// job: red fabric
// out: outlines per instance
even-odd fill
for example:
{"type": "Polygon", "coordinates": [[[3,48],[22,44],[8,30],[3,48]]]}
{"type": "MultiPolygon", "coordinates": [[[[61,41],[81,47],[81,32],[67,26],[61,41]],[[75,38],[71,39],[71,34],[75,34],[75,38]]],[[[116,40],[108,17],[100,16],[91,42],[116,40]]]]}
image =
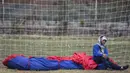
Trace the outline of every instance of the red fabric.
{"type": "Polygon", "coordinates": [[[47,59],[52,60],[56,60],[60,61],[65,60],[72,60],[72,57],[64,56],[65,57],[55,56],[48,56],[47,59]]]}
{"type": "MultiPolygon", "coordinates": [[[[62,57],[58,56],[48,56],[47,59],[54,60],[62,61],[63,60],[71,60],[77,63],[82,64],[82,65],[85,70],[89,70],[94,69],[97,67],[97,64],[93,61],[92,56],[85,55],[87,54],[82,52],[83,53],[78,53],[76,52],[71,56],[70,57],[66,56],[62,57]]],[[[8,61],[18,56],[25,56],[21,54],[13,54],[11,55],[10,55],[6,58],[3,60],[3,63],[6,67],[8,62],[8,61]]],[[[118,63],[114,62],[111,58],[110,61],[116,64],[118,63]]],[[[30,56],[30,58],[31,58],[31,57],[30,56]]]]}
{"type": "Polygon", "coordinates": [[[85,55],[87,54],[85,53],[74,53],[72,59],[73,57],[73,61],[77,63],[82,64],[84,69],[87,70],[95,69],[97,66],[97,64],[93,61],[92,56],[85,55]]]}
{"type": "Polygon", "coordinates": [[[18,56],[25,56],[21,54],[14,54],[10,55],[1,62],[6,66],[7,66],[9,60],[10,60],[18,56]]]}
{"type": "Polygon", "coordinates": [[[64,60],[71,60],[77,63],[82,64],[84,69],[86,70],[90,70],[96,68],[97,66],[97,64],[92,60],[92,56],[87,56],[86,53],[81,52],[83,53],[76,53],[76,52],[72,55],[74,56],[69,57],[65,56],[67,57],[54,56],[51,56],[47,57],[48,59],[61,61],[64,60]]]}

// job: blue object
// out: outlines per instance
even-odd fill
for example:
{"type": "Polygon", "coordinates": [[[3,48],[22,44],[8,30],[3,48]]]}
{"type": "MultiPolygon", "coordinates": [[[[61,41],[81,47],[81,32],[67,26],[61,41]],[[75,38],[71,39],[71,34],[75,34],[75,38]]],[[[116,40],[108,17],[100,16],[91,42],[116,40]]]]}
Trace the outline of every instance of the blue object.
{"type": "MultiPolygon", "coordinates": [[[[99,45],[97,44],[96,43],[93,47],[93,57],[98,56],[103,56],[103,53],[102,54],[101,49],[99,45]]],[[[105,53],[108,57],[108,49],[106,48],[105,47],[103,51],[104,51],[104,55],[105,53]]]]}
{"type": "Polygon", "coordinates": [[[63,69],[83,69],[82,65],[80,64],[78,64],[70,60],[64,60],[60,62],[60,68],[63,69]]]}
{"type": "Polygon", "coordinates": [[[7,66],[12,69],[25,70],[50,70],[65,69],[83,69],[82,65],[80,64],[74,63],[73,61],[69,60],[64,60],[59,62],[56,60],[48,60],[47,58],[41,57],[35,57],[29,58],[21,56],[17,56],[17,57],[12,59],[9,61],[8,62],[7,66]]]}
{"type": "Polygon", "coordinates": [[[8,61],[7,67],[13,69],[26,70],[28,70],[29,69],[28,64],[29,58],[28,58],[21,56],[17,56],[17,57],[12,59],[8,61]]]}

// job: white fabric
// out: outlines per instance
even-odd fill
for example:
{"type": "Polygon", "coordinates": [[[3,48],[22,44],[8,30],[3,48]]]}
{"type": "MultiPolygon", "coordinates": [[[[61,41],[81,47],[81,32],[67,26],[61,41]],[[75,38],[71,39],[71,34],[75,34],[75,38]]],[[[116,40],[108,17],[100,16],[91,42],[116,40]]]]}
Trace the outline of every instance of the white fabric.
{"type": "Polygon", "coordinates": [[[104,35],[101,40],[107,40],[107,39],[104,35]]]}
{"type": "Polygon", "coordinates": [[[101,45],[102,44],[97,43],[100,47],[101,48],[101,52],[104,53],[105,46],[101,45]]]}
{"type": "Polygon", "coordinates": [[[99,44],[101,44],[101,42],[102,40],[107,40],[106,36],[103,36],[103,35],[99,36],[98,41],[99,44]],[[102,36],[103,36],[103,37],[102,36]],[[102,38],[101,38],[102,37],[102,38]]]}
{"type": "Polygon", "coordinates": [[[101,52],[104,53],[105,45],[106,44],[102,45],[101,44],[102,39],[103,40],[107,40],[106,36],[100,35],[102,36],[99,36],[97,45],[98,44],[101,48],[101,52]],[[102,37],[102,38],[101,39],[101,37],[102,37]]]}

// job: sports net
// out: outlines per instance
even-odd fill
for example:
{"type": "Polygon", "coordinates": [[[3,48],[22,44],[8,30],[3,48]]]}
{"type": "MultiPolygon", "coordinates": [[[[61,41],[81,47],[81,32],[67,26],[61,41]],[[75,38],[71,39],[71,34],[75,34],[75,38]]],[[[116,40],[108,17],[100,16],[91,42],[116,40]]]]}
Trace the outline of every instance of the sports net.
{"type": "Polygon", "coordinates": [[[92,48],[93,44],[97,43],[97,40],[98,36],[102,34],[107,36],[109,39],[107,46],[109,48],[110,56],[111,57],[121,64],[127,63],[130,64],[130,56],[129,58],[130,52],[129,50],[130,46],[130,37],[129,39],[130,33],[130,0],[0,0],[0,60],[2,60],[7,56],[11,54],[23,54],[26,56],[48,56],[52,55],[65,56],[69,56],[73,54],[75,52],[85,52],[89,55],[92,55],[92,48]]]}

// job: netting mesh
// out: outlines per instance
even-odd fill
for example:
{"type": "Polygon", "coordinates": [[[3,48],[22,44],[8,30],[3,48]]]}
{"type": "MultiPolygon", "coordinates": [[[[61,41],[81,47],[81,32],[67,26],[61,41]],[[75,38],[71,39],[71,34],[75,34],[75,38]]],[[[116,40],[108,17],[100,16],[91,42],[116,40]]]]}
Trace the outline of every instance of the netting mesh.
{"type": "Polygon", "coordinates": [[[130,0],[1,0],[0,3],[0,60],[2,60],[8,55],[16,53],[17,54],[24,54],[27,56],[31,55],[34,56],[45,56],[54,55],[65,56],[72,55],[74,51],[75,52],[79,51],[81,52],[85,52],[90,55],[92,55],[92,47],[97,41],[98,36],[102,34],[107,36],[109,39],[107,47],[109,48],[110,53],[110,57],[114,58],[116,61],[122,64],[125,63],[130,63],[129,50],[130,46],[130,37],[129,39],[130,33],[130,0]]]}

